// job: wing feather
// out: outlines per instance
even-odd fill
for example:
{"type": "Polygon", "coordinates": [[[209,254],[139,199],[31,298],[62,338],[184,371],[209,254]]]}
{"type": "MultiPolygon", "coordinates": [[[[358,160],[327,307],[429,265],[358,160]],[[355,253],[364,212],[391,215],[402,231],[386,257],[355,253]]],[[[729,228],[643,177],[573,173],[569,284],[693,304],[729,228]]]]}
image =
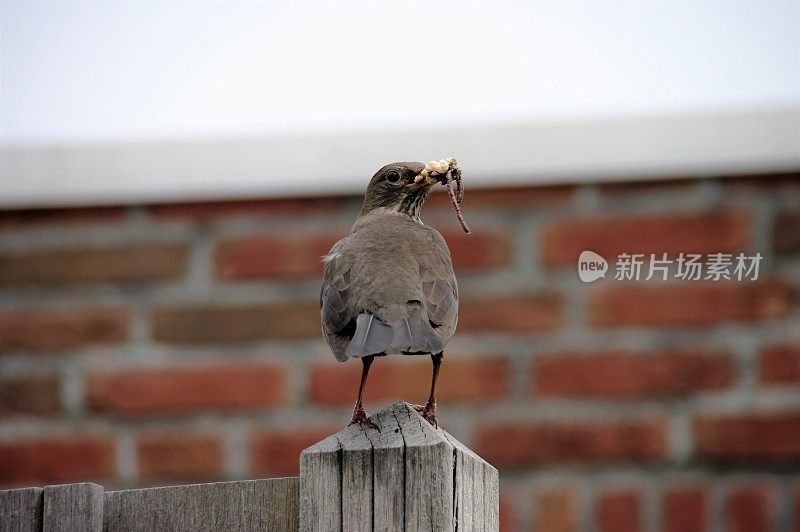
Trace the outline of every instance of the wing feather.
{"type": "Polygon", "coordinates": [[[441,244],[444,248],[434,246],[434,252],[430,254],[427,261],[420,263],[420,275],[422,282],[423,303],[429,320],[441,338],[446,342],[454,332],[457,322],[458,300],[458,290],[457,283],[448,252],[442,238],[441,244]]]}
{"type": "Polygon", "coordinates": [[[356,313],[352,299],[350,271],[351,265],[348,255],[339,251],[343,244],[344,239],[335,244],[325,259],[323,273],[323,281],[321,289],[320,300],[322,329],[327,342],[337,359],[341,361],[346,361],[348,357],[346,351],[350,339],[347,334],[352,322],[356,317],[356,313]]]}

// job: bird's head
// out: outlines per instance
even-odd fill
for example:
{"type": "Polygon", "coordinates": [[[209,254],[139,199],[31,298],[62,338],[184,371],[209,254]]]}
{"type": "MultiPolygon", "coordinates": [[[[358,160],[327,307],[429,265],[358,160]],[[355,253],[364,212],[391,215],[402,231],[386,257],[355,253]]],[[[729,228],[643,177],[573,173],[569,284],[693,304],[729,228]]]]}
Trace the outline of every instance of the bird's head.
{"type": "Polygon", "coordinates": [[[426,165],[418,162],[397,162],[386,165],[382,168],[372,177],[366,191],[364,203],[360,215],[364,216],[378,209],[400,212],[418,220],[421,207],[432,186],[441,181],[438,178],[425,172],[426,165]]]}

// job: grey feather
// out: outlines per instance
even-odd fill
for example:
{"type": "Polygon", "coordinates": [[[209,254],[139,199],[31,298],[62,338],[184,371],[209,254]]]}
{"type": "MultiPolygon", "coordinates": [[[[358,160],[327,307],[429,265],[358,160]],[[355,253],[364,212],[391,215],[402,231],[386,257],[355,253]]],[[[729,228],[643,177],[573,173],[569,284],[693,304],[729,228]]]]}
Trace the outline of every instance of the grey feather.
{"type": "Polygon", "coordinates": [[[363,313],[358,316],[356,322],[356,330],[345,352],[348,357],[361,357],[379,354],[406,354],[437,353],[443,350],[445,344],[430,324],[425,319],[425,312],[418,307],[411,312],[411,317],[398,320],[391,324],[386,324],[371,314],[363,313]]]}
{"type": "Polygon", "coordinates": [[[414,343],[414,336],[412,332],[409,320],[404,318],[392,324],[393,338],[389,347],[390,351],[397,352],[408,351],[414,343]]]}
{"type": "Polygon", "coordinates": [[[371,314],[363,313],[358,316],[356,323],[356,330],[354,335],[347,348],[346,353],[348,357],[360,357],[382,353],[388,349],[393,339],[393,330],[391,326],[385,324],[371,314]]]}

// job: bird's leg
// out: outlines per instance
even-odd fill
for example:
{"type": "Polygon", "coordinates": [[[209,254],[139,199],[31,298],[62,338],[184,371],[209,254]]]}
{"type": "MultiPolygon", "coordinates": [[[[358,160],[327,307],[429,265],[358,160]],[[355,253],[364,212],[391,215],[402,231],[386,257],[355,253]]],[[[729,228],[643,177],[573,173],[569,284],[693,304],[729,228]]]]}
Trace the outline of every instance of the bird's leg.
{"type": "Polygon", "coordinates": [[[439,371],[443,357],[443,352],[440,353],[431,355],[433,366],[432,381],[430,395],[427,402],[424,406],[415,405],[415,409],[432,425],[438,429],[438,423],[436,417],[436,407],[435,390],[439,371]]]}
{"type": "Polygon", "coordinates": [[[352,417],[348,426],[358,423],[363,423],[371,428],[378,429],[377,425],[368,419],[362,405],[363,393],[369,370],[374,358],[374,355],[370,355],[362,358],[363,366],[358,398],[355,404],[352,417]]]}

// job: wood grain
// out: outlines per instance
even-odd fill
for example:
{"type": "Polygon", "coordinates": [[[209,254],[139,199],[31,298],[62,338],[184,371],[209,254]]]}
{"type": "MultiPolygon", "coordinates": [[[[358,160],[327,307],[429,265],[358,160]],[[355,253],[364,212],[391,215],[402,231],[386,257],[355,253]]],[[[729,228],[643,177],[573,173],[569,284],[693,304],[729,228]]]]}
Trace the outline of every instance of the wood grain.
{"type": "Polygon", "coordinates": [[[301,453],[300,464],[300,530],[318,530],[333,531],[342,530],[342,468],[341,445],[337,437],[333,435],[305,450],[301,453]]]}
{"type": "Polygon", "coordinates": [[[373,526],[375,531],[382,531],[403,530],[405,521],[405,441],[394,409],[386,409],[373,416],[373,420],[379,427],[379,431],[370,430],[366,431],[372,445],[373,463],[373,526]]]}
{"type": "Polygon", "coordinates": [[[378,430],[362,425],[350,426],[307,449],[301,454],[300,503],[300,529],[304,531],[348,530],[464,530],[482,530],[495,531],[499,529],[499,478],[497,470],[444,430],[434,428],[407,403],[396,403],[369,418],[378,426],[378,430]]]}
{"type": "Polygon", "coordinates": [[[39,532],[42,528],[43,489],[35,487],[0,491],[0,529],[9,532],[39,532]]]}
{"type": "Polygon", "coordinates": [[[104,488],[98,484],[90,483],[76,483],[74,484],[54,485],[45,487],[43,491],[43,531],[79,530],[90,532],[101,532],[103,524],[103,498],[104,488]]]}
{"type": "Polygon", "coordinates": [[[336,435],[341,447],[342,459],[341,471],[342,479],[341,485],[342,497],[342,530],[371,530],[373,525],[372,513],[373,507],[371,502],[373,498],[373,453],[372,444],[366,435],[366,430],[359,424],[350,426],[336,435]]]}
{"type": "Polygon", "coordinates": [[[298,529],[298,477],[216,483],[106,492],[104,529],[110,531],[146,531],[157,530],[190,531],[200,530],[207,531],[251,530],[294,531],[298,529]]]}

